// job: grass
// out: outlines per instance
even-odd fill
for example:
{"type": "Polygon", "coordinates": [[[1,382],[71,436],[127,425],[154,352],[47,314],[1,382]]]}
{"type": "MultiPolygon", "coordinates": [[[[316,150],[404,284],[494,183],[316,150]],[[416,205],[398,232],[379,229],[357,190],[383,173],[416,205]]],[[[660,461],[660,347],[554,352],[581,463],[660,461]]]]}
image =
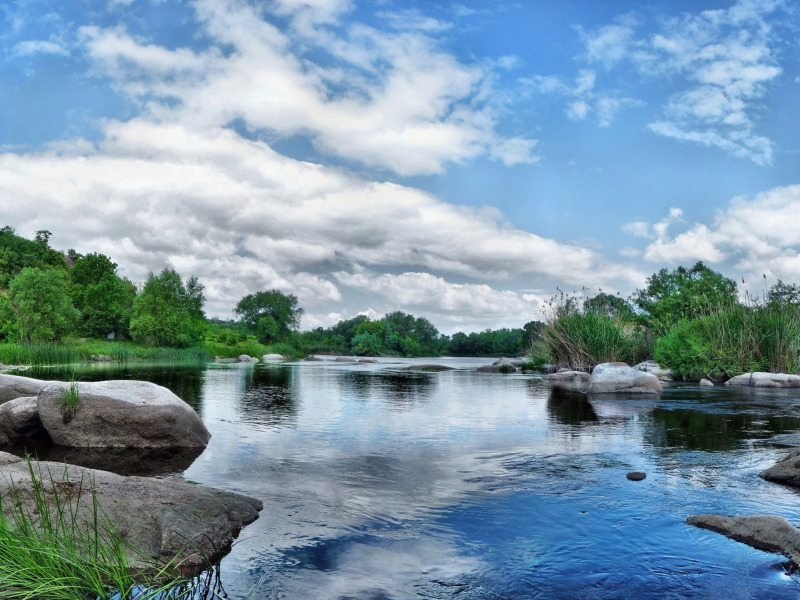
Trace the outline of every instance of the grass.
{"type": "Polygon", "coordinates": [[[69,423],[73,418],[78,410],[79,402],[79,390],[78,385],[74,371],[62,392],[62,396],[59,400],[59,407],[62,417],[64,423],[69,423]]]}
{"type": "Polygon", "coordinates": [[[688,378],[695,379],[700,377],[725,378],[748,372],[758,371],[776,373],[800,373],[800,309],[793,307],[752,306],[737,303],[719,307],[707,315],[690,321],[683,321],[656,341],[654,357],[659,363],[688,378]]]}
{"type": "Polygon", "coordinates": [[[555,365],[573,370],[591,371],[598,364],[609,362],[623,362],[634,364],[648,358],[649,353],[647,347],[645,334],[632,325],[624,323],[613,317],[591,311],[581,312],[559,313],[550,319],[543,333],[543,338],[555,365]]]}
{"type": "Polygon", "coordinates": [[[244,354],[260,359],[264,354],[280,354],[288,359],[298,359],[306,357],[306,353],[287,343],[280,343],[264,345],[252,340],[245,342],[241,342],[233,346],[227,344],[207,341],[204,346],[211,357],[218,356],[222,358],[236,358],[241,355],[244,354]]]}
{"type": "Polygon", "coordinates": [[[84,482],[70,483],[66,469],[58,482],[49,470],[45,474],[37,461],[38,474],[31,458],[26,457],[33,488],[22,492],[12,483],[8,497],[0,499],[0,596],[5,600],[86,600],[93,597],[102,600],[149,600],[187,597],[191,590],[186,580],[175,574],[180,566],[173,562],[161,566],[148,560],[134,548],[127,544],[99,505],[93,484],[84,482]],[[132,570],[129,556],[135,556],[147,568],[132,570]],[[81,505],[84,497],[91,498],[81,505]]]}
{"type": "Polygon", "coordinates": [[[206,362],[214,357],[205,347],[179,349],[148,346],[126,341],[87,340],[87,341],[68,340],[62,343],[8,343],[0,344],[0,362],[9,365],[27,365],[36,366],[72,364],[91,361],[92,355],[104,354],[119,362],[145,361],[162,362],[206,362]]]}

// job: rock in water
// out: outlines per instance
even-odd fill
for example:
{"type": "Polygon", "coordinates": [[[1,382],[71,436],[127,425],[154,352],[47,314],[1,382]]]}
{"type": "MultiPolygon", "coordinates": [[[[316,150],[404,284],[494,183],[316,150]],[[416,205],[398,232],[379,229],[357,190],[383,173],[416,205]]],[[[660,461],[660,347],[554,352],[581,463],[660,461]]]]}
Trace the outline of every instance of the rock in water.
{"type": "Polygon", "coordinates": [[[646,477],[646,473],[642,472],[629,472],[631,473],[627,473],[626,478],[631,481],[641,481],[645,479],[646,477]]]}
{"type": "Polygon", "coordinates": [[[376,364],[379,362],[375,359],[369,358],[363,358],[358,360],[359,365],[360,364],[376,364]]]}
{"type": "Polygon", "coordinates": [[[59,382],[49,383],[40,390],[37,397],[37,404],[41,421],[55,445],[74,447],[125,447],[134,448],[205,447],[211,436],[197,413],[187,404],[166,388],[144,381],[103,381],[105,382],[78,383],[78,406],[73,418],[65,424],[59,404],[67,384],[59,382]]]}
{"type": "Polygon", "coordinates": [[[633,368],[624,363],[604,363],[595,367],[587,385],[586,392],[590,394],[613,393],[628,393],[657,394],[663,391],[662,385],[656,376],[651,373],[633,368]]]}
{"type": "Polygon", "coordinates": [[[768,481],[799,487],[800,487],[800,449],[796,449],[792,451],[779,462],[760,473],[760,477],[768,481]]]}
{"type": "Polygon", "coordinates": [[[693,515],[686,520],[689,524],[723,534],[732,539],[746,544],[757,549],[782,554],[800,566],[800,531],[784,518],[771,515],[762,515],[731,517],[713,514],[693,515]]]}
{"type": "Polygon", "coordinates": [[[642,371],[648,372],[656,376],[660,381],[673,381],[674,377],[671,371],[662,368],[657,362],[651,360],[639,363],[632,368],[642,371]]]}
{"type": "Polygon", "coordinates": [[[0,405],[0,429],[11,442],[18,442],[25,439],[36,438],[47,438],[48,435],[40,420],[36,397],[21,397],[0,405]]]}
{"type": "Polygon", "coordinates": [[[340,356],[335,359],[335,362],[344,362],[348,363],[352,362],[356,362],[356,359],[352,357],[344,356],[340,356]]]}
{"type": "Polygon", "coordinates": [[[505,357],[495,361],[492,365],[499,365],[503,363],[508,363],[518,368],[522,367],[525,362],[523,359],[510,359],[505,357]]]}
{"type": "Polygon", "coordinates": [[[699,385],[705,387],[714,387],[714,383],[708,379],[704,378],[700,380],[699,385]]]}
{"type": "Polygon", "coordinates": [[[448,371],[454,370],[454,367],[442,365],[432,364],[423,364],[419,365],[412,365],[404,369],[410,371],[437,372],[448,371]]]}
{"type": "Polygon", "coordinates": [[[584,390],[590,378],[590,374],[580,371],[559,370],[558,373],[549,374],[542,377],[544,381],[554,386],[580,390],[584,390]]]}
{"type": "Polygon", "coordinates": [[[254,357],[250,357],[249,355],[243,354],[238,357],[238,362],[243,363],[258,362],[258,359],[254,357]]]}
{"type": "MultiPolygon", "coordinates": [[[[67,489],[76,490],[82,481],[84,492],[77,507],[78,518],[92,519],[92,500],[87,491],[93,485],[99,506],[115,526],[122,539],[150,559],[165,560],[180,556],[188,570],[197,571],[205,567],[204,554],[210,558],[217,552],[227,551],[244,526],[256,520],[263,506],[261,501],[241,495],[170,479],[158,479],[138,477],[124,477],[104,471],[87,469],[62,463],[33,461],[34,474],[47,491],[51,475],[62,492],[61,501],[66,499],[67,489]],[[70,486],[63,484],[65,468],[70,486]]],[[[31,497],[32,481],[27,461],[16,456],[0,451],[0,497],[8,503],[11,481],[17,489],[24,508],[33,514],[34,505],[31,497]]],[[[132,567],[147,566],[138,555],[131,553],[132,567]]],[[[53,503],[52,494],[46,494],[48,500],[53,503]]],[[[72,507],[76,506],[76,498],[72,497],[72,507]]]]}
{"type": "Polygon", "coordinates": [[[487,365],[477,368],[476,371],[480,373],[500,373],[507,374],[516,373],[517,367],[509,362],[496,363],[498,364],[487,365]]]}
{"type": "Polygon", "coordinates": [[[777,388],[800,388],[800,376],[780,373],[775,374],[771,373],[757,372],[736,376],[725,382],[725,386],[744,387],[777,388]]]}
{"type": "Polygon", "coordinates": [[[12,375],[0,374],[0,404],[22,397],[31,397],[36,396],[39,390],[45,385],[45,381],[24,377],[12,375]]]}

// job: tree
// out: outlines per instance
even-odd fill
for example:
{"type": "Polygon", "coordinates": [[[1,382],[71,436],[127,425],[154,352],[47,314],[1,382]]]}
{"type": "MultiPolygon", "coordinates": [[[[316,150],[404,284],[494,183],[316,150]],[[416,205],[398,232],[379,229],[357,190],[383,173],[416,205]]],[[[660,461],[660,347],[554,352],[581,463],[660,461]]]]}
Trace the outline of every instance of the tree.
{"type": "Polygon", "coordinates": [[[150,273],[141,294],[134,301],[134,316],[130,323],[131,334],[135,340],[162,346],[172,346],[185,347],[203,340],[205,326],[203,312],[204,298],[202,285],[193,277],[184,285],[178,273],[172,269],[166,268],[157,276],[150,273]]]}
{"type": "Polygon", "coordinates": [[[54,269],[41,269],[26,267],[11,282],[9,289],[9,301],[15,316],[17,338],[22,341],[53,341],[61,338],[72,330],[80,314],[74,307],[67,291],[67,283],[62,272],[54,269]]]}
{"type": "MultiPolygon", "coordinates": [[[[300,324],[300,319],[304,311],[298,304],[298,299],[293,294],[286,294],[276,289],[249,294],[240,300],[234,311],[247,325],[252,332],[259,336],[259,325],[262,318],[267,316],[273,319],[277,328],[276,333],[268,337],[260,337],[259,341],[266,343],[276,340],[282,340],[289,336],[292,330],[296,330],[300,324]]],[[[271,325],[262,325],[264,334],[270,329],[271,325]]]]}
{"type": "Polygon", "coordinates": [[[771,287],[767,295],[767,306],[774,309],[779,309],[796,308],[800,307],[800,287],[796,284],[786,284],[779,280],[776,284],[771,287]]]}
{"type": "Polygon", "coordinates": [[[673,271],[663,269],[647,279],[647,287],[643,290],[637,290],[633,295],[633,304],[643,312],[641,317],[645,324],[653,328],[657,334],[662,334],[682,320],[689,320],[708,314],[711,310],[737,301],[737,289],[734,281],[706,267],[701,261],[689,269],[681,266],[673,271]]]}
{"type": "Polygon", "coordinates": [[[6,296],[0,293],[0,342],[12,342],[16,340],[17,336],[16,316],[10,301],[6,296]]]}
{"type": "Polygon", "coordinates": [[[383,354],[384,350],[383,344],[379,334],[362,331],[352,338],[352,353],[357,355],[372,356],[379,356],[383,354]]]}
{"type": "Polygon", "coordinates": [[[72,284],[71,296],[74,305],[82,313],[78,329],[81,334],[88,336],[103,336],[111,332],[127,335],[136,291],[133,284],[117,275],[117,265],[103,254],[91,253],[84,256],[76,255],[73,266],[68,273],[72,284]]]}
{"type": "Polygon", "coordinates": [[[626,321],[633,319],[634,312],[629,302],[623,298],[602,292],[597,295],[584,301],[584,311],[592,311],[599,314],[616,318],[626,321]]]}
{"type": "Polygon", "coordinates": [[[43,269],[54,268],[62,271],[66,269],[66,261],[63,255],[49,247],[48,242],[50,236],[49,232],[43,231],[37,232],[37,240],[29,240],[17,235],[12,227],[6,226],[0,229],[0,289],[6,289],[10,284],[11,280],[27,267],[43,269]]]}

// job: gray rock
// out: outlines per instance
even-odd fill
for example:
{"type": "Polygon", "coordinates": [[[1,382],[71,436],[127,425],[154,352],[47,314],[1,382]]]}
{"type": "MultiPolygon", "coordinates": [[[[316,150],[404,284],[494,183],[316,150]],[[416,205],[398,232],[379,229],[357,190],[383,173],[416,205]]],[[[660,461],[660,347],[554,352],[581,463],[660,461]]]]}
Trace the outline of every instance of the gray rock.
{"type": "Polygon", "coordinates": [[[370,358],[363,358],[358,360],[358,363],[371,364],[377,364],[378,362],[377,360],[370,358]]]}
{"type": "Polygon", "coordinates": [[[9,441],[14,442],[32,438],[47,438],[48,435],[40,420],[36,397],[20,397],[0,405],[0,429],[9,441]]]}
{"type": "Polygon", "coordinates": [[[796,564],[800,564],[800,531],[784,518],[771,515],[760,515],[733,517],[711,514],[692,515],[686,520],[689,524],[716,532],[760,550],[779,553],[787,557],[796,564]]]}
{"type": "Polygon", "coordinates": [[[584,390],[590,378],[590,374],[580,371],[561,370],[557,373],[544,375],[542,378],[545,382],[557,387],[563,387],[584,390]]]}
{"type": "Polygon", "coordinates": [[[197,413],[187,404],[166,388],[144,381],[103,381],[77,384],[79,397],[77,410],[73,418],[66,424],[58,405],[68,384],[57,382],[49,383],[38,392],[37,403],[41,421],[53,442],[58,445],[70,447],[125,447],[136,448],[205,447],[211,436],[197,413]]]}
{"type": "Polygon", "coordinates": [[[305,357],[304,361],[309,362],[324,362],[325,360],[314,356],[310,356],[306,358],[305,357]]]}
{"type": "Polygon", "coordinates": [[[214,362],[225,364],[237,363],[239,361],[235,358],[225,358],[215,357],[214,362]]]}
{"type": "Polygon", "coordinates": [[[494,364],[480,367],[475,371],[482,373],[501,373],[505,374],[510,373],[516,373],[517,367],[509,362],[502,362],[494,364]]]}
{"type": "Polygon", "coordinates": [[[661,381],[673,381],[674,377],[673,373],[667,369],[663,369],[657,362],[651,360],[649,361],[645,361],[633,366],[634,370],[635,369],[653,374],[661,381]]]}
{"type": "Polygon", "coordinates": [[[340,356],[335,359],[335,362],[344,362],[349,363],[356,362],[356,358],[344,356],[340,356]]]}
{"type": "Polygon", "coordinates": [[[699,384],[700,386],[709,387],[714,387],[715,384],[711,381],[708,379],[704,378],[700,380],[699,384]]]}
{"type": "Polygon", "coordinates": [[[573,372],[571,369],[567,368],[560,368],[555,372],[558,374],[562,373],[573,372]]]}
{"type": "MultiPolygon", "coordinates": [[[[241,495],[170,479],[158,479],[138,477],[125,477],[104,471],[87,469],[62,463],[33,461],[34,473],[45,489],[51,489],[50,473],[62,492],[62,501],[67,499],[68,489],[75,489],[82,480],[85,490],[93,483],[99,506],[115,526],[123,540],[152,559],[168,560],[179,555],[185,561],[184,566],[195,571],[204,567],[203,555],[214,556],[215,551],[227,551],[244,526],[256,520],[263,506],[261,501],[241,495]],[[65,470],[70,485],[64,483],[65,470]]],[[[26,460],[0,451],[0,494],[5,502],[8,497],[12,479],[25,509],[34,515],[31,494],[33,484],[26,460]]],[[[70,503],[80,519],[91,519],[92,501],[83,493],[79,504],[73,496],[70,503]]],[[[140,557],[130,552],[133,567],[144,566],[140,557]]]]}
{"type": "Polygon", "coordinates": [[[258,359],[245,354],[243,354],[238,357],[237,361],[241,363],[245,363],[258,362],[258,359]]]}
{"type": "Polygon", "coordinates": [[[102,354],[97,354],[99,355],[91,355],[90,358],[93,362],[114,362],[114,359],[106,355],[102,354]]]}
{"type": "Polygon", "coordinates": [[[779,374],[757,372],[736,376],[725,382],[725,386],[744,387],[781,388],[800,388],[800,376],[778,373],[779,374]]]}
{"type": "Polygon", "coordinates": [[[496,360],[492,365],[499,365],[503,363],[507,363],[519,368],[526,362],[522,359],[511,359],[503,357],[503,358],[496,360]]]}
{"type": "Polygon", "coordinates": [[[113,341],[116,337],[116,333],[113,331],[106,335],[107,340],[113,341]]]}
{"type": "Polygon", "coordinates": [[[424,364],[420,365],[411,365],[404,370],[413,371],[433,372],[450,371],[455,369],[449,366],[433,364],[424,364]]]}
{"type": "Polygon", "coordinates": [[[604,363],[595,367],[587,384],[586,392],[591,394],[614,393],[626,393],[659,394],[663,389],[662,384],[654,374],[633,368],[623,363],[604,363]]]}
{"type": "Polygon", "coordinates": [[[0,374],[0,404],[22,397],[29,397],[36,396],[40,388],[44,386],[46,382],[40,380],[24,377],[12,375],[0,374]]]}
{"type": "Polygon", "coordinates": [[[626,474],[626,478],[631,481],[641,481],[645,479],[646,477],[646,473],[642,472],[630,472],[626,474]]]}
{"type": "Polygon", "coordinates": [[[786,456],[774,465],[765,470],[760,473],[760,477],[768,481],[799,487],[800,487],[800,448],[792,451],[786,456]]]}
{"type": "Polygon", "coordinates": [[[285,357],[279,354],[273,354],[267,354],[263,355],[262,360],[265,362],[285,362],[285,357]]]}

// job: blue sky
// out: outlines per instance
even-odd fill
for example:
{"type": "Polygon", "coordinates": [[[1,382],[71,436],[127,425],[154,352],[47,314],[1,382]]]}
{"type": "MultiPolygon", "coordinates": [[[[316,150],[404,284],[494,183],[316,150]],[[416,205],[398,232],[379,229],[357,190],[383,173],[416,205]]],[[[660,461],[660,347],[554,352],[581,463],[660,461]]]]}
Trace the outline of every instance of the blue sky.
{"type": "Polygon", "coordinates": [[[471,2],[319,0],[137,0],[56,2],[16,0],[1,4],[0,214],[23,235],[49,228],[56,246],[107,252],[133,280],[169,265],[200,276],[207,287],[210,312],[224,317],[242,294],[274,286],[296,294],[307,309],[305,328],[366,312],[372,316],[397,308],[428,316],[444,331],[513,325],[541,316],[541,304],[557,287],[631,293],[654,270],[702,260],[731,276],[800,282],[800,156],[798,4],[773,0],[685,2],[471,2]]]}

